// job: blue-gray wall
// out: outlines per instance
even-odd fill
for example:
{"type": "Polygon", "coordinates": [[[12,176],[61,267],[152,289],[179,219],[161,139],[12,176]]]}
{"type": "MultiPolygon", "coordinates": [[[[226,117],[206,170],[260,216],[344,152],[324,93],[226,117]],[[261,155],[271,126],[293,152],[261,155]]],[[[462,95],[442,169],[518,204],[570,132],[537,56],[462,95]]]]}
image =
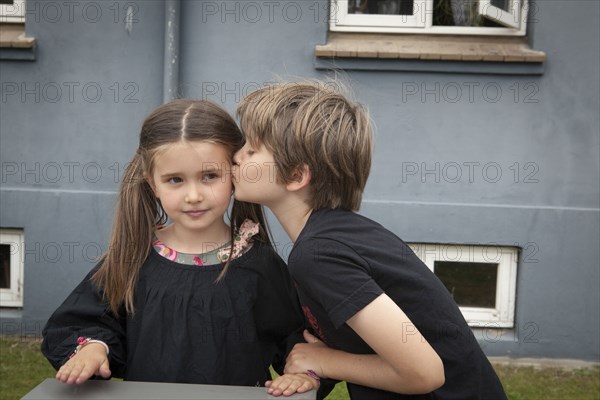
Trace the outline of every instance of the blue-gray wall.
{"type": "MultiPolygon", "coordinates": [[[[471,243],[509,245],[523,248],[518,266],[515,329],[476,333],[488,355],[559,357],[599,360],[599,179],[599,29],[600,7],[598,1],[538,1],[529,39],[535,49],[548,53],[543,74],[494,74],[484,67],[477,73],[401,71],[352,69],[336,74],[350,84],[358,100],[369,105],[377,133],[374,161],[361,212],[386,225],[407,242],[471,243]]],[[[36,61],[0,61],[2,89],[19,86],[19,93],[3,96],[0,110],[2,178],[0,194],[0,226],[25,228],[26,249],[23,310],[2,311],[3,333],[35,331],[93,264],[98,249],[106,249],[118,176],[135,149],[138,130],[143,117],[163,100],[164,5],[162,1],[79,2],[72,23],[67,14],[57,21],[54,14],[44,16],[42,2],[28,0],[28,9],[39,12],[27,18],[27,33],[37,39],[36,61]],[[134,4],[134,28],[128,32],[122,19],[127,5],[134,4]],[[21,90],[34,87],[40,83],[40,99],[21,90]],[[57,102],[53,84],[63,87],[62,97],[57,102]],[[65,178],[57,182],[55,170],[61,170],[65,178]],[[97,87],[102,89],[102,98],[95,102],[97,87]],[[102,17],[91,12],[101,5],[102,17]]],[[[267,82],[310,77],[333,77],[333,72],[315,68],[314,46],[327,41],[326,0],[311,1],[249,2],[182,1],[179,95],[214,100],[233,112],[241,96],[267,82]]],[[[277,241],[284,256],[290,249],[289,241],[274,222],[277,241]]]]}

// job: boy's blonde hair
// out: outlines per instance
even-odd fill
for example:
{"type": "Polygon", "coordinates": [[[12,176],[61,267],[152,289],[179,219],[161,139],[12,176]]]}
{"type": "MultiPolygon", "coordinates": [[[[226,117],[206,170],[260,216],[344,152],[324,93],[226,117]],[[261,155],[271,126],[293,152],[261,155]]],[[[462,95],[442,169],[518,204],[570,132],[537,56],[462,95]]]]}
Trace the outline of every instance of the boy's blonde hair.
{"type": "Polygon", "coordinates": [[[281,183],[295,180],[294,174],[306,164],[311,173],[312,200],[310,206],[315,209],[328,208],[341,208],[355,211],[359,209],[363,191],[371,168],[372,132],[367,111],[362,105],[352,102],[342,94],[336,82],[302,82],[280,84],[264,87],[249,94],[241,101],[237,111],[243,133],[247,141],[254,146],[262,144],[272,153],[276,164],[277,178],[281,183]]]}

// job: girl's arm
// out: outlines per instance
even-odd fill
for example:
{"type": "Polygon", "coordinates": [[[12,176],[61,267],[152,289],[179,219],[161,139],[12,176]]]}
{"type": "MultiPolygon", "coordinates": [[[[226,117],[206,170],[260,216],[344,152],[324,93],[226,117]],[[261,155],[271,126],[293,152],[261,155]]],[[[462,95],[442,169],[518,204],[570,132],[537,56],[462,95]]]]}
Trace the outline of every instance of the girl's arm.
{"type": "Polygon", "coordinates": [[[302,393],[319,388],[319,381],[312,377],[311,377],[304,373],[300,373],[296,374],[285,374],[279,377],[274,381],[267,381],[265,385],[268,393],[276,397],[281,395],[288,396],[292,395],[295,393],[302,393]],[[277,383],[273,385],[275,381],[277,383]]]}
{"type": "MultiPolygon", "coordinates": [[[[266,247],[260,247],[261,259],[257,260],[258,272],[261,276],[258,291],[260,295],[255,305],[254,309],[258,335],[262,340],[274,342],[279,350],[272,361],[272,366],[278,374],[282,374],[286,357],[295,344],[303,341],[302,332],[304,325],[304,319],[294,285],[289,274],[285,263],[273,249],[266,247]]],[[[282,394],[287,396],[297,392],[300,393],[319,388],[319,382],[303,372],[298,374],[285,374],[277,378],[279,391],[275,394],[271,389],[271,381],[264,382],[268,392],[277,396],[282,394]]]]}
{"type": "Polygon", "coordinates": [[[86,379],[97,372],[102,377],[107,378],[107,369],[115,376],[124,376],[126,358],[125,329],[125,319],[116,317],[107,308],[102,299],[102,293],[90,279],[99,266],[95,267],[73,291],[50,317],[42,332],[43,338],[41,350],[56,370],[60,370],[56,377],[64,382],[69,381],[69,377],[74,376],[69,383],[74,383],[79,375],[74,375],[72,368],[66,376],[66,371],[77,364],[86,379]],[[97,343],[90,343],[84,346],[71,358],[77,347],[79,337],[88,338],[104,342],[109,347],[109,353],[107,358],[105,347],[97,343]],[[87,371],[91,368],[95,370],[88,376],[87,371]],[[109,364],[104,368],[104,359],[108,360],[109,364]],[[88,355],[92,361],[84,362],[88,355]],[[82,362],[89,367],[83,368],[82,362]]]}
{"type": "Polygon", "coordinates": [[[296,345],[288,357],[285,370],[286,373],[298,373],[312,370],[322,377],[344,380],[353,383],[399,393],[408,394],[430,393],[444,384],[444,371],[441,359],[405,314],[386,294],[382,294],[346,322],[376,353],[363,355],[347,353],[329,348],[313,336],[304,334],[309,343],[296,345]]]}
{"type": "Polygon", "coordinates": [[[287,266],[275,251],[269,247],[255,243],[257,257],[253,262],[253,267],[259,276],[258,288],[256,289],[258,294],[253,310],[257,332],[260,340],[276,344],[277,350],[274,359],[270,360],[276,372],[282,375],[287,356],[295,344],[303,341],[302,332],[304,325],[304,321],[300,305],[297,296],[295,288],[287,271],[287,266]]]}
{"type": "Polygon", "coordinates": [[[84,382],[94,375],[100,376],[106,379],[111,376],[106,350],[103,345],[96,343],[90,343],[82,348],[59,369],[55,378],[66,384],[80,384],[84,382]]]}

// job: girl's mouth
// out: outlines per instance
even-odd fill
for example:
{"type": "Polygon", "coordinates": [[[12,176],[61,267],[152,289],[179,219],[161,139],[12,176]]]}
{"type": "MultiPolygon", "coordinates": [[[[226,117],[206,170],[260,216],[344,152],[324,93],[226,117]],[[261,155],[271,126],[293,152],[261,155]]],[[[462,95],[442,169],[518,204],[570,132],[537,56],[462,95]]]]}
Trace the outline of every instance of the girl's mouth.
{"type": "Polygon", "coordinates": [[[191,210],[187,211],[184,211],[184,213],[192,217],[198,217],[203,215],[208,211],[204,210],[191,210]]]}

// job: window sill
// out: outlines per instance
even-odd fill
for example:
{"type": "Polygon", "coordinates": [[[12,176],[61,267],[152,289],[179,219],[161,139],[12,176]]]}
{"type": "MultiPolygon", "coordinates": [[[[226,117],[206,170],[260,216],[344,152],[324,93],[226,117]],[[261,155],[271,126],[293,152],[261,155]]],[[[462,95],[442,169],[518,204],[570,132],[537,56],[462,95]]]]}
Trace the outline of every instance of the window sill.
{"type": "Polygon", "coordinates": [[[24,24],[4,23],[0,23],[0,60],[26,60],[31,61],[35,60],[35,46],[36,42],[35,38],[25,36],[25,28],[24,24]]]}
{"type": "Polygon", "coordinates": [[[546,59],[546,53],[530,49],[524,37],[494,37],[439,35],[366,34],[330,32],[327,43],[315,47],[316,69],[333,69],[337,68],[363,70],[435,71],[446,72],[528,74],[543,74],[543,64],[546,59]]]}

